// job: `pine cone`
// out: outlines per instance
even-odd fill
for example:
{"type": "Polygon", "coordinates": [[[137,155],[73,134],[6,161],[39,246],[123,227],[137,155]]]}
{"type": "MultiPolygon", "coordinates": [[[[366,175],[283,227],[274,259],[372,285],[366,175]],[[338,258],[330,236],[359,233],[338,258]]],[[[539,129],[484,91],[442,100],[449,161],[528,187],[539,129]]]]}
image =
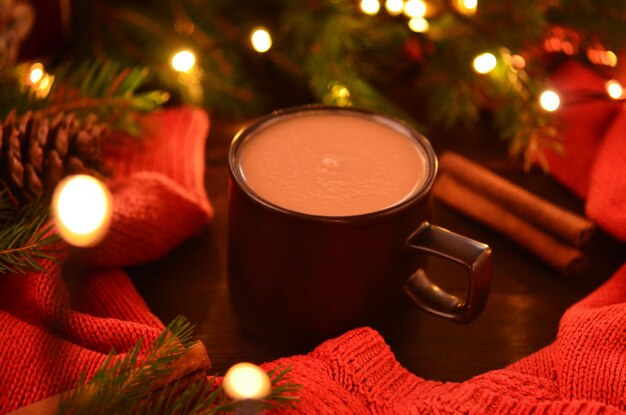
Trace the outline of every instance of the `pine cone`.
{"type": "Polygon", "coordinates": [[[101,176],[104,169],[101,162],[101,143],[108,130],[91,118],[82,123],[71,114],[58,114],[52,120],[30,112],[18,117],[12,111],[4,121],[0,121],[0,179],[8,193],[10,199],[17,205],[45,195],[50,195],[59,181],[66,175],[83,173],[101,176]]]}

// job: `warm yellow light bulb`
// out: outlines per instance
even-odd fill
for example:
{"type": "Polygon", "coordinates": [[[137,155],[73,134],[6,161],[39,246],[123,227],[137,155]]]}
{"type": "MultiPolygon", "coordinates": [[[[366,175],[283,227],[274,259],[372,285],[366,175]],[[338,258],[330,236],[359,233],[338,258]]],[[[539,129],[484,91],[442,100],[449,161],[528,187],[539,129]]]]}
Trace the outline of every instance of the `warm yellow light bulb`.
{"type": "Polygon", "coordinates": [[[339,84],[337,84],[332,87],[331,92],[335,97],[340,98],[347,98],[351,95],[350,94],[349,90],[344,86],[339,84]]]}
{"type": "Polygon", "coordinates": [[[108,230],[112,214],[112,205],[110,192],[102,182],[92,176],[84,175],[74,175],[62,180],[57,186],[53,195],[52,208],[56,228],[61,237],[71,245],[84,247],[93,246],[102,240],[108,230]]]}
{"type": "Polygon", "coordinates": [[[465,11],[470,12],[475,12],[477,8],[477,5],[478,1],[476,0],[462,0],[462,4],[465,11]]]}
{"type": "Polygon", "coordinates": [[[427,32],[430,26],[428,21],[425,18],[421,17],[414,17],[409,20],[408,25],[411,30],[415,32],[422,33],[427,32]]]}
{"type": "Polygon", "coordinates": [[[385,5],[385,7],[388,13],[393,16],[396,16],[402,13],[404,6],[404,0],[386,0],[385,5]]]}
{"type": "Polygon", "coordinates": [[[473,67],[475,71],[481,74],[486,74],[494,70],[497,64],[497,59],[492,53],[486,52],[476,56],[473,61],[473,67]]]}
{"type": "Polygon", "coordinates": [[[622,97],[623,93],[623,88],[619,82],[615,80],[609,80],[605,85],[608,94],[611,98],[615,99],[619,99],[622,97]]]}
{"type": "Polygon", "coordinates": [[[36,63],[32,65],[31,65],[28,76],[28,78],[31,84],[35,84],[39,82],[43,77],[45,73],[43,65],[40,63],[36,63]]]}
{"type": "Polygon", "coordinates": [[[551,90],[545,90],[540,96],[539,100],[542,108],[547,111],[551,112],[555,111],[559,108],[560,104],[560,97],[555,91],[551,90]]]}
{"type": "Polygon", "coordinates": [[[425,17],[427,10],[427,3],[423,0],[408,0],[404,5],[403,9],[403,13],[409,18],[418,17],[425,17]]]}
{"type": "Polygon", "coordinates": [[[265,397],[269,394],[271,387],[271,382],[266,372],[260,367],[251,363],[244,362],[236,364],[227,370],[223,380],[223,387],[226,394],[235,400],[257,399],[261,399],[265,397]]]}
{"type": "Polygon", "coordinates": [[[477,9],[477,0],[454,0],[454,5],[457,10],[462,13],[466,15],[472,15],[476,13],[477,9]]]}
{"type": "Polygon", "coordinates": [[[189,50],[181,50],[176,53],[172,56],[170,64],[171,64],[172,68],[178,72],[189,73],[194,69],[196,60],[194,53],[189,50]]]}
{"type": "Polygon", "coordinates": [[[477,0],[463,0],[463,4],[465,8],[470,9],[476,9],[477,7],[477,0]]]}
{"type": "Polygon", "coordinates": [[[350,95],[350,91],[344,84],[335,81],[330,83],[328,87],[329,90],[327,95],[325,95],[325,101],[334,105],[341,106],[347,106],[351,104],[350,95]]]}
{"type": "Polygon", "coordinates": [[[253,49],[258,52],[261,53],[267,52],[272,46],[272,39],[270,34],[267,29],[261,27],[253,29],[250,35],[250,39],[253,49]]]}
{"type": "Polygon", "coordinates": [[[378,13],[380,9],[380,4],[379,0],[361,0],[360,4],[360,8],[363,13],[370,15],[374,15],[378,13]]]}

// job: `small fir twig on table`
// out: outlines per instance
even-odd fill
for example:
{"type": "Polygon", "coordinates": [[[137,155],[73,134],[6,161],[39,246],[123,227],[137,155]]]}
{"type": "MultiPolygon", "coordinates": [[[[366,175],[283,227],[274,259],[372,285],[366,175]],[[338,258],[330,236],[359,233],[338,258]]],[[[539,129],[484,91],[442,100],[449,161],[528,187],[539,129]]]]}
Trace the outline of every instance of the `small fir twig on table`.
{"type": "MultiPolygon", "coordinates": [[[[215,378],[203,376],[199,381],[188,384],[182,379],[169,384],[155,392],[154,385],[171,373],[175,362],[189,352],[192,342],[192,327],[184,318],[180,317],[173,321],[151,346],[143,358],[139,356],[142,345],[141,339],[122,359],[113,361],[113,351],[103,365],[88,383],[82,377],[79,387],[61,396],[57,414],[119,414],[123,413],[144,414],[174,413],[179,414],[211,414],[236,411],[246,401],[233,401],[227,397],[221,386],[217,386],[215,378]]],[[[271,380],[272,389],[269,396],[258,402],[257,408],[264,410],[291,407],[299,398],[293,395],[300,389],[300,385],[283,381],[291,368],[277,368],[267,373],[271,380]]]]}

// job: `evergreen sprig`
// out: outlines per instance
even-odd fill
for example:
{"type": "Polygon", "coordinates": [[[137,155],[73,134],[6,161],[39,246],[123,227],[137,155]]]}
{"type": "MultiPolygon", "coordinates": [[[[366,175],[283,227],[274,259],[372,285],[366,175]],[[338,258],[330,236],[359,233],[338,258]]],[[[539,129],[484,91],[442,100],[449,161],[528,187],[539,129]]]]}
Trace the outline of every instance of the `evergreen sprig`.
{"type": "MultiPolygon", "coordinates": [[[[373,46],[367,34],[370,24],[360,16],[349,13],[338,13],[325,19],[311,48],[304,61],[309,80],[309,87],[319,100],[327,104],[367,108],[411,121],[411,117],[399,107],[393,104],[365,74],[368,69],[363,63],[372,58],[367,56],[366,51],[373,46]],[[343,95],[338,88],[346,88],[343,95]]],[[[384,31],[386,38],[377,40],[381,43],[385,43],[389,47],[400,47],[405,38],[405,31],[400,31],[398,26],[392,24],[384,31]]]]}
{"type": "Polygon", "coordinates": [[[142,92],[138,92],[139,88],[147,82],[151,72],[145,67],[129,67],[111,60],[104,61],[86,62],[62,66],[54,71],[56,81],[44,106],[40,111],[46,115],[72,111],[80,117],[94,114],[111,126],[120,128],[134,135],[138,134],[139,130],[136,121],[137,113],[148,112],[158,108],[169,99],[169,93],[157,90],[142,92]]]}
{"type": "MultiPolygon", "coordinates": [[[[78,387],[63,395],[57,411],[58,414],[95,414],[99,415],[114,414],[142,414],[146,415],[159,414],[212,414],[235,411],[242,406],[250,405],[250,402],[235,402],[229,399],[213,377],[205,377],[195,383],[185,384],[180,381],[171,384],[156,392],[152,391],[152,384],[172,371],[172,363],[188,352],[192,342],[193,327],[184,317],[177,317],[149,347],[146,353],[142,355],[144,347],[141,338],[137,343],[125,356],[116,360],[113,350],[102,366],[88,383],[83,375],[79,381],[78,387]]],[[[269,397],[254,403],[255,408],[264,409],[291,407],[299,399],[294,395],[301,387],[284,381],[290,368],[278,368],[269,372],[272,388],[269,397]]]]}
{"type": "Polygon", "coordinates": [[[52,232],[52,225],[46,225],[48,214],[48,204],[42,200],[38,200],[25,205],[17,211],[2,191],[0,197],[0,274],[12,272],[23,273],[30,271],[42,271],[43,269],[39,261],[44,259],[55,260],[55,244],[59,239],[57,235],[52,232]]]}
{"type": "Polygon", "coordinates": [[[110,59],[101,60],[65,63],[57,67],[49,69],[53,83],[47,96],[43,98],[39,97],[26,82],[29,64],[22,64],[0,75],[0,84],[3,88],[3,93],[0,97],[0,118],[4,118],[12,111],[21,114],[29,111],[50,116],[63,112],[73,112],[77,118],[95,117],[114,129],[120,129],[135,135],[140,132],[136,121],[138,113],[151,111],[158,108],[169,99],[169,93],[160,90],[140,91],[152,74],[146,67],[136,66],[126,66],[110,59]]]}

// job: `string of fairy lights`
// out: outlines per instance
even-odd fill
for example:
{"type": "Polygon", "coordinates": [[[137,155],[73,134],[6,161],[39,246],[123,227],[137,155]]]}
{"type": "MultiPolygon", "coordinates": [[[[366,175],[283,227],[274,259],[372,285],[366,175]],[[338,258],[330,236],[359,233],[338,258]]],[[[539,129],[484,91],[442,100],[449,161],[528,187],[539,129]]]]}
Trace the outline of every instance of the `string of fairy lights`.
{"type": "MultiPolygon", "coordinates": [[[[106,233],[110,221],[111,203],[110,194],[103,183],[93,177],[79,175],[70,177],[59,184],[55,192],[52,209],[60,235],[70,244],[78,246],[92,246],[100,242],[106,233]]],[[[384,0],[384,8],[390,16],[405,16],[409,28],[417,32],[427,33],[429,27],[428,18],[437,15],[432,5],[425,0],[384,0]]],[[[497,53],[486,51],[476,55],[471,63],[473,69],[478,76],[488,76],[501,63],[506,64],[513,72],[522,71],[526,65],[524,57],[501,48],[497,53]]],[[[45,98],[49,93],[55,81],[54,76],[46,72],[43,63],[35,62],[28,67],[22,82],[37,98],[45,98]]],[[[570,55],[578,53],[579,41],[577,32],[555,27],[544,41],[544,48],[550,52],[560,52],[570,55]]],[[[188,48],[173,52],[169,63],[174,72],[197,80],[199,70],[195,53],[188,48]]],[[[273,43],[272,36],[267,28],[259,26],[249,32],[250,47],[257,53],[265,53],[271,50],[273,43]]],[[[619,61],[615,52],[598,47],[587,47],[586,55],[593,64],[615,67],[619,61]]],[[[539,96],[539,106],[549,112],[558,110],[561,104],[561,99],[557,90],[547,88],[539,96]]],[[[330,84],[329,90],[338,105],[349,105],[350,91],[339,82],[330,84]]],[[[469,17],[475,14],[479,6],[478,0],[454,0],[453,4],[459,12],[469,17]]],[[[374,16],[383,9],[380,0],[360,0],[358,4],[361,12],[374,16]]],[[[624,91],[619,81],[611,79],[606,82],[606,94],[613,99],[623,99],[624,91]]]]}
{"type": "MultiPolygon", "coordinates": [[[[426,35],[430,27],[429,18],[436,18],[438,9],[426,0],[384,0],[384,9],[391,16],[405,16],[409,30],[426,35]]],[[[512,53],[505,48],[501,48],[497,52],[487,51],[477,54],[471,63],[474,71],[480,76],[487,76],[500,64],[506,65],[514,72],[523,71],[526,65],[525,57],[512,53]]],[[[201,75],[195,53],[190,49],[179,49],[172,54],[169,62],[172,69],[179,74],[179,82],[188,87],[195,87],[196,96],[201,94],[198,87],[201,75]]],[[[574,31],[556,26],[545,40],[543,47],[548,52],[560,52],[571,56],[578,52],[578,34],[574,31]]],[[[48,95],[55,78],[44,71],[42,63],[33,63],[27,75],[26,84],[31,87],[37,97],[42,98],[48,95]]],[[[273,40],[269,30],[265,27],[259,26],[252,29],[248,35],[251,49],[260,54],[270,51],[273,45],[273,40]]],[[[617,66],[618,58],[615,52],[598,47],[587,47],[586,54],[591,63],[611,67],[617,66]]],[[[540,94],[538,101],[540,107],[550,112],[560,109],[561,101],[558,91],[548,88],[540,94]]],[[[350,104],[350,91],[342,84],[336,82],[329,85],[329,92],[334,103],[341,106],[350,104]]],[[[453,0],[453,5],[458,12],[470,17],[476,13],[479,7],[478,0],[453,0]]],[[[383,7],[380,0],[359,0],[358,7],[362,13],[373,16],[381,12],[383,7]]],[[[623,86],[615,79],[609,79],[605,85],[607,96],[615,100],[624,98],[623,86]]]]}
{"type": "MultiPolygon", "coordinates": [[[[407,20],[407,27],[415,33],[427,34],[430,27],[429,18],[436,16],[437,12],[436,8],[426,0],[384,0],[384,9],[391,16],[404,16],[407,20]]],[[[477,54],[471,63],[474,70],[478,75],[486,76],[494,70],[500,63],[504,63],[514,72],[522,71],[526,65],[526,61],[524,57],[518,54],[513,54],[503,48],[496,53],[488,51],[477,54]]],[[[547,37],[544,43],[544,47],[547,52],[560,52],[570,55],[577,53],[577,34],[573,31],[566,33],[566,29],[555,27],[551,36],[547,37]]],[[[268,52],[271,48],[273,43],[272,37],[268,29],[264,27],[256,27],[250,31],[249,37],[250,45],[255,52],[262,53],[268,52]]],[[[181,50],[173,54],[170,64],[174,70],[183,73],[193,73],[196,63],[195,55],[189,50],[181,50]]],[[[615,67],[618,61],[617,55],[612,51],[599,47],[589,47],[586,52],[588,58],[593,64],[615,67]]],[[[539,95],[538,102],[541,108],[549,112],[557,111],[561,105],[561,98],[558,91],[548,88],[539,95]]],[[[350,91],[343,85],[339,83],[333,83],[328,87],[334,103],[341,106],[350,104],[350,91]]],[[[470,17],[476,13],[479,7],[478,0],[453,0],[453,5],[458,12],[470,17]]],[[[381,12],[383,6],[380,0],[359,0],[358,7],[362,13],[373,16],[381,12]]],[[[610,79],[605,84],[607,95],[613,99],[622,99],[624,95],[623,87],[618,80],[610,79]]]]}
{"type": "MultiPolygon", "coordinates": [[[[71,177],[59,184],[55,193],[52,210],[58,225],[59,233],[68,243],[78,246],[93,246],[104,237],[110,220],[110,195],[105,185],[93,177],[80,175],[71,177]]],[[[417,32],[426,33],[429,27],[428,19],[437,15],[433,5],[425,0],[384,0],[384,8],[390,16],[405,16],[409,28],[417,32]]],[[[514,72],[525,70],[526,62],[524,57],[502,48],[495,53],[488,51],[477,54],[471,63],[473,69],[478,76],[488,76],[501,63],[505,64],[514,72]]],[[[43,64],[39,62],[30,64],[22,82],[37,98],[45,98],[54,84],[54,76],[46,72],[43,64]]],[[[544,41],[544,48],[550,52],[560,52],[570,55],[578,53],[579,43],[577,32],[555,27],[544,41]]],[[[181,49],[172,53],[169,64],[175,73],[191,76],[200,72],[195,53],[189,49],[181,49]]],[[[257,53],[265,53],[271,50],[273,43],[272,37],[267,27],[257,26],[249,32],[250,47],[257,53]]],[[[587,47],[586,55],[593,64],[615,67],[619,61],[615,52],[598,47],[587,47]]],[[[558,110],[561,104],[561,99],[557,90],[546,88],[540,95],[538,100],[541,108],[550,112],[558,110]]],[[[338,105],[349,105],[350,91],[341,83],[333,83],[328,87],[338,105]]],[[[478,0],[453,0],[453,4],[459,12],[469,17],[475,14],[479,6],[478,0]]],[[[372,16],[378,14],[383,9],[380,0],[360,0],[358,4],[361,12],[372,16]]],[[[622,85],[616,79],[611,79],[606,82],[606,94],[613,99],[623,99],[624,93],[622,85]]]]}
{"type": "MultiPolygon", "coordinates": [[[[404,15],[408,19],[407,24],[410,30],[419,33],[427,33],[430,27],[428,17],[436,15],[436,11],[426,0],[386,0],[383,5],[389,15],[394,16],[404,15]]],[[[472,62],[472,66],[475,72],[480,75],[487,75],[495,69],[499,62],[505,62],[513,72],[523,70],[526,64],[524,57],[518,54],[511,54],[507,49],[503,49],[499,52],[500,56],[488,51],[483,52],[475,56],[472,62]]],[[[547,52],[560,52],[570,55],[577,53],[578,36],[575,31],[568,31],[557,26],[543,44],[547,52]]],[[[615,52],[600,47],[589,47],[586,52],[588,59],[594,64],[612,67],[617,66],[618,60],[615,52]]],[[[561,104],[561,98],[557,91],[548,88],[539,95],[539,104],[544,111],[552,112],[558,110],[561,104]]],[[[478,8],[478,0],[454,0],[453,5],[458,12],[469,17],[475,14],[478,8]]],[[[607,95],[613,99],[622,99],[624,94],[622,85],[616,79],[609,79],[605,85],[607,95]]],[[[381,2],[377,0],[360,0],[359,5],[361,11],[368,15],[377,15],[381,10],[381,2]]]]}

